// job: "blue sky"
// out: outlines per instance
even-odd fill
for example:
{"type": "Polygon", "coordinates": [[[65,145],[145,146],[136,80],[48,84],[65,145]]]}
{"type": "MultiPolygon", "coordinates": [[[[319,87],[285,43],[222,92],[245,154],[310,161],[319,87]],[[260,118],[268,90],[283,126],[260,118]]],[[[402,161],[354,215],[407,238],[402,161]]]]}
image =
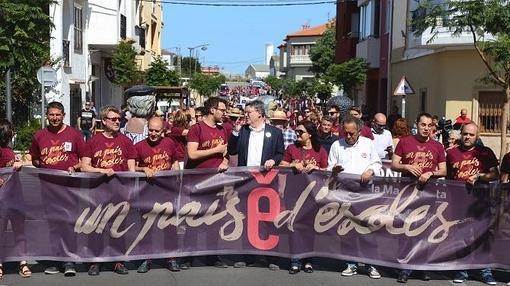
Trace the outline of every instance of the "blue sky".
{"type": "Polygon", "coordinates": [[[265,43],[270,42],[275,46],[275,51],[287,34],[300,30],[302,25],[306,23],[313,27],[325,23],[328,19],[328,12],[330,18],[335,17],[336,9],[334,4],[327,4],[311,6],[263,7],[206,7],[163,4],[164,18],[164,26],[162,40],[162,48],[170,48],[175,52],[174,47],[180,46],[183,56],[189,56],[188,47],[194,47],[201,44],[209,43],[207,51],[200,51],[200,59],[205,61],[205,65],[217,65],[224,68],[225,72],[244,74],[244,70],[250,63],[263,64],[265,55],[265,43]]]}

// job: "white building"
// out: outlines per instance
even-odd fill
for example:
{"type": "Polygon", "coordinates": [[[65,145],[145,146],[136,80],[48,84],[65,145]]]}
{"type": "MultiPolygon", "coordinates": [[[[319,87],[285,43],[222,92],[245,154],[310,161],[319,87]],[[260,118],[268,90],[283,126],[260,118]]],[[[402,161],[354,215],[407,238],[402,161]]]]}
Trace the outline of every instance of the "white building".
{"type": "Polygon", "coordinates": [[[87,42],[87,31],[85,28],[89,21],[87,12],[89,8],[87,0],[59,0],[50,6],[49,13],[55,28],[51,30],[50,51],[51,59],[61,59],[55,68],[57,72],[57,84],[46,94],[46,102],[58,101],[63,103],[66,113],[65,122],[74,126],[77,117],[82,107],[85,100],[88,89],[87,85],[88,81],[88,58],[89,52],[87,42]]]}
{"type": "Polygon", "coordinates": [[[270,74],[269,65],[251,64],[250,64],[245,71],[245,76],[249,79],[263,79],[269,76],[270,74]]]}
{"type": "Polygon", "coordinates": [[[95,103],[96,106],[114,105],[119,107],[123,104],[122,88],[113,83],[113,72],[111,61],[114,48],[121,40],[132,40],[136,49],[140,52],[139,37],[139,14],[140,1],[124,0],[113,1],[109,0],[89,0],[89,9],[90,19],[87,25],[88,32],[89,58],[89,72],[90,97],[95,103]]]}

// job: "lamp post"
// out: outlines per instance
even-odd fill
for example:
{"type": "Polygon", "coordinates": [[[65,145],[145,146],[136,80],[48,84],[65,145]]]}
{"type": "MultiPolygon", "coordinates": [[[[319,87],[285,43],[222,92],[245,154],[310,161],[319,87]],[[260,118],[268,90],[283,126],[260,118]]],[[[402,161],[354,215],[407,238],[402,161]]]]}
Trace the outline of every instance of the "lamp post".
{"type": "Polygon", "coordinates": [[[207,50],[207,46],[210,44],[204,44],[198,45],[194,47],[188,47],[189,51],[189,66],[190,78],[192,77],[194,69],[196,69],[196,61],[195,63],[195,67],[192,71],[192,65],[191,60],[192,58],[192,54],[195,49],[199,48],[204,51],[207,50]]]}

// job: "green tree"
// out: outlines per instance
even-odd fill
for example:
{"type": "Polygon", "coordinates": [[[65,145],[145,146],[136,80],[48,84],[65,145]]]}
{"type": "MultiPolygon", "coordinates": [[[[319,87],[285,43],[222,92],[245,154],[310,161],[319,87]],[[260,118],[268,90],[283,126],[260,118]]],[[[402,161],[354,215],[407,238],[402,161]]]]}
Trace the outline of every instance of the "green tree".
{"type": "Polygon", "coordinates": [[[283,80],[274,76],[269,76],[264,79],[264,82],[270,86],[273,93],[273,95],[277,95],[283,87],[283,80]]]}
{"type": "Polygon", "coordinates": [[[282,88],[283,96],[287,98],[298,98],[302,97],[305,92],[307,88],[307,84],[305,81],[301,80],[302,81],[297,81],[290,79],[286,79],[284,80],[283,81],[282,88]]]}
{"type": "Polygon", "coordinates": [[[326,76],[329,82],[342,87],[349,97],[353,98],[356,92],[356,87],[361,84],[365,82],[367,78],[368,64],[366,60],[362,58],[355,58],[345,62],[341,64],[334,64],[329,67],[326,73],[326,76]]]}
{"type": "Polygon", "coordinates": [[[115,75],[114,79],[114,83],[123,87],[126,88],[135,83],[139,81],[140,73],[138,67],[136,63],[136,56],[137,54],[131,42],[127,41],[121,41],[115,48],[113,52],[112,65],[115,75]]]}
{"type": "Polygon", "coordinates": [[[313,78],[315,79],[308,85],[307,92],[310,96],[315,96],[323,101],[327,101],[331,96],[332,91],[333,87],[331,83],[317,78],[313,78]]]}
{"type": "Polygon", "coordinates": [[[27,122],[30,112],[30,107],[39,100],[38,91],[41,85],[37,82],[36,73],[39,68],[44,65],[50,63],[49,45],[50,39],[50,32],[53,26],[49,14],[49,5],[55,1],[51,0],[19,0],[15,1],[9,0],[0,0],[0,109],[2,114],[5,114],[5,87],[4,76],[9,68],[11,72],[13,119],[16,123],[27,122]]]}
{"type": "Polygon", "coordinates": [[[423,0],[414,13],[419,16],[413,19],[412,24],[415,29],[415,34],[420,35],[430,27],[433,35],[430,41],[434,40],[440,28],[447,27],[453,36],[458,36],[466,32],[472,35],[473,44],[475,49],[488,72],[484,79],[502,88],[506,94],[501,120],[501,132],[500,157],[507,152],[506,145],[507,125],[510,112],[510,1],[504,0],[487,0],[481,1],[473,0],[467,1],[447,0],[443,5],[439,5],[430,0],[423,0]]]}
{"type": "MultiPolygon", "coordinates": [[[[197,59],[188,57],[183,57],[181,61],[181,71],[182,77],[186,77],[191,78],[191,74],[201,73],[201,65],[199,61],[197,59]]],[[[177,58],[174,58],[174,65],[177,65],[177,58]]]]}
{"type": "Polygon", "coordinates": [[[211,76],[199,73],[196,73],[191,79],[189,83],[190,88],[196,90],[200,95],[204,96],[208,96],[212,95],[216,91],[217,91],[220,85],[224,83],[226,79],[224,75],[211,76]]]}
{"type": "Polygon", "coordinates": [[[163,57],[159,56],[153,61],[152,61],[146,74],[146,81],[148,85],[153,86],[175,86],[179,85],[180,80],[176,71],[172,71],[168,69],[168,65],[166,61],[161,58],[163,57]]]}
{"type": "Polygon", "coordinates": [[[336,34],[334,28],[329,28],[316,43],[310,50],[310,58],[312,62],[312,66],[310,70],[317,76],[321,77],[326,74],[329,67],[335,63],[335,58],[336,34]]]}

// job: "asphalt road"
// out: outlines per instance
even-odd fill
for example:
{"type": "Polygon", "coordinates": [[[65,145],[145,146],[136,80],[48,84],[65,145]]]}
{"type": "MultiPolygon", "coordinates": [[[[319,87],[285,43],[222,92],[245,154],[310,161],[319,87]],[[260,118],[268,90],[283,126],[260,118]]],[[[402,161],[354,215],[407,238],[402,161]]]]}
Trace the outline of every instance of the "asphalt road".
{"type": "MultiPolygon", "coordinates": [[[[206,266],[193,267],[188,270],[175,273],[164,268],[158,267],[145,274],[140,274],[133,270],[127,275],[119,275],[109,271],[104,271],[97,277],[88,276],[84,265],[79,266],[79,274],[74,277],[64,277],[63,274],[45,275],[42,268],[37,265],[33,266],[34,273],[31,278],[21,278],[12,267],[0,282],[0,286],[5,285],[69,285],[78,286],[103,285],[107,286],[120,285],[145,285],[149,286],[170,285],[205,285],[209,286],[242,285],[254,286],[275,285],[289,286],[306,285],[353,285],[373,286],[397,285],[395,272],[389,269],[380,269],[383,278],[374,280],[363,274],[359,274],[352,277],[342,277],[339,272],[332,269],[333,264],[318,266],[322,269],[331,268],[327,270],[316,269],[312,274],[301,272],[295,275],[289,275],[286,269],[278,271],[273,271],[260,267],[251,267],[240,269],[229,268],[222,269],[206,266]]],[[[408,281],[407,285],[453,285],[447,273],[431,273],[433,280],[426,282],[415,278],[408,281]]],[[[497,272],[495,276],[498,280],[498,285],[505,285],[510,279],[510,273],[497,272]]],[[[485,285],[479,281],[469,280],[466,284],[454,284],[456,285],[485,285]]],[[[332,261],[330,263],[337,263],[332,261]]]]}

